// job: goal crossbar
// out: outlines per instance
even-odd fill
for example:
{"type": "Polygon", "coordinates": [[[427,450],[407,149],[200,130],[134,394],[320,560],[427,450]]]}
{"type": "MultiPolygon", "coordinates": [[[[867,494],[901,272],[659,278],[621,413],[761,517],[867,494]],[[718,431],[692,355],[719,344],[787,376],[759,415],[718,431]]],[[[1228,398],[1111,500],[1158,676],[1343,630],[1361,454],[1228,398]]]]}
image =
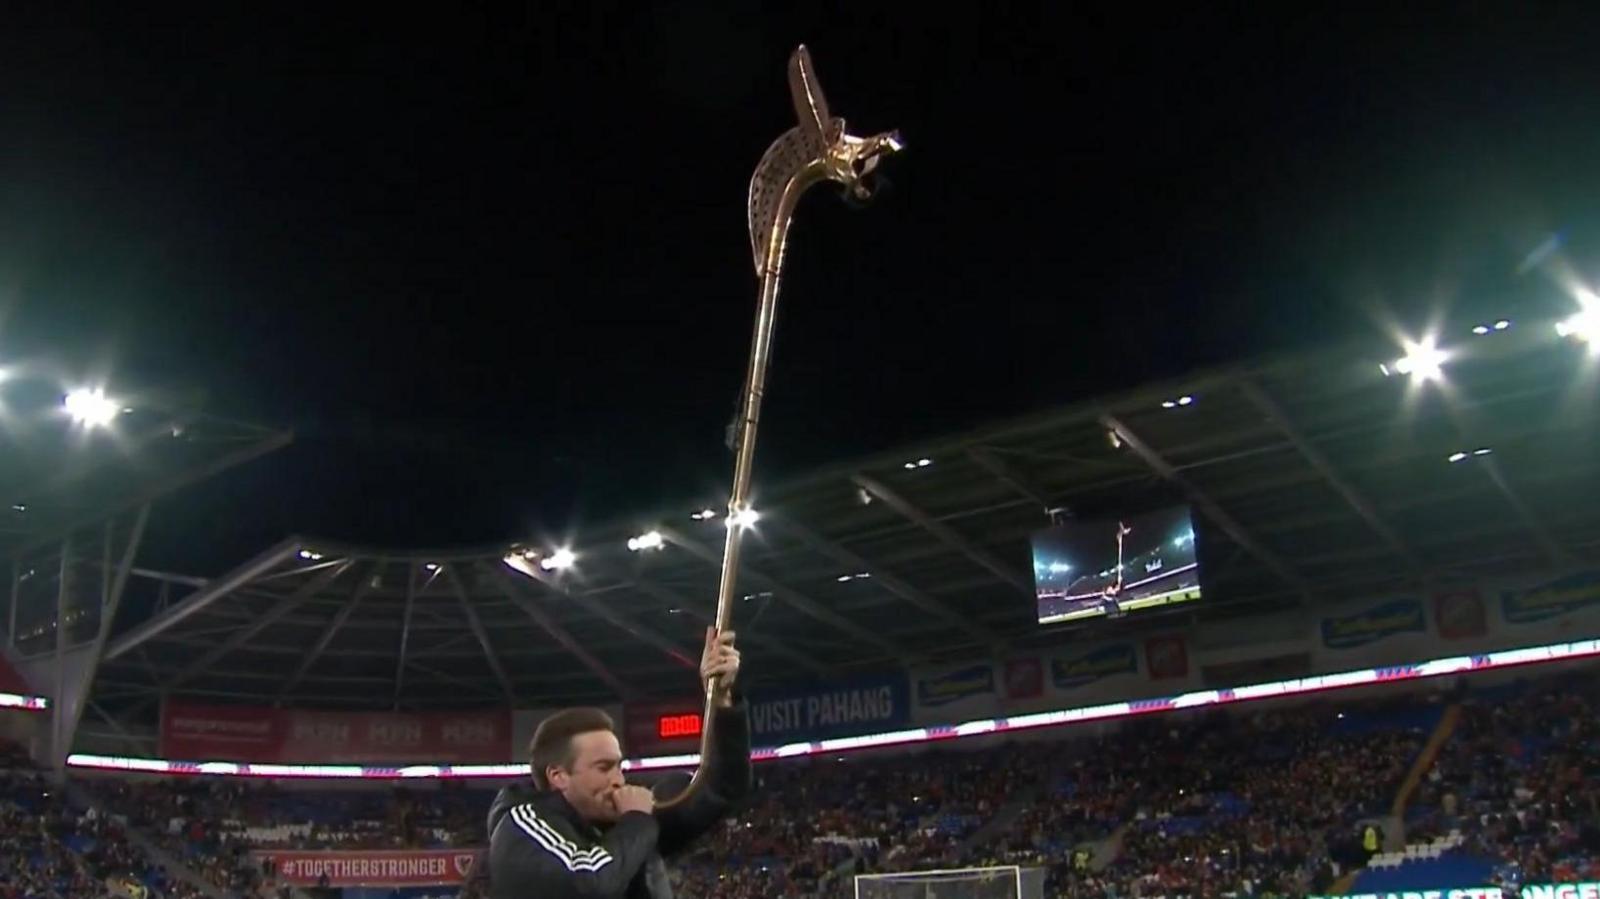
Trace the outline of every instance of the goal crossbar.
{"type": "Polygon", "coordinates": [[[1022,866],[1016,865],[919,870],[915,871],[862,874],[855,875],[853,884],[855,899],[862,899],[862,881],[893,882],[922,886],[958,882],[963,879],[989,879],[985,876],[1001,875],[1009,877],[1013,883],[1012,899],[1023,899],[1022,866]]]}

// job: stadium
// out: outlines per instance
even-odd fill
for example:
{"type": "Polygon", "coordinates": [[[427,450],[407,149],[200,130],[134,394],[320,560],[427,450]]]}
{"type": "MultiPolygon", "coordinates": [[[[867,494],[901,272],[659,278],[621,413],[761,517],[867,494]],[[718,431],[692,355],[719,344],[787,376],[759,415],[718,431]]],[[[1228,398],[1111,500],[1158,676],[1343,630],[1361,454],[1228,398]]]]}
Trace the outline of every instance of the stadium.
{"type": "MultiPolygon", "coordinates": [[[[1600,511],[1571,497],[1600,495],[1595,404],[1572,401],[1593,387],[1592,350],[1565,323],[1524,321],[1511,333],[1440,338],[1438,367],[1350,346],[1194,375],[837,465],[764,489],[742,567],[735,623],[749,656],[758,795],[676,872],[683,893],[710,896],[1319,895],[1527,888],[1596,878],[1595,719],[1600,511]],[[1040,627],[1029,541],[1063,519],[1135,513],[1190,506],[1205,594],[1192,602],[1040,627]]],[[[357,548],[296,535],[214,575],[144,569],[139,540],[155,505],[173,490],[199,491],[293,435],[171,408],[127,411],[116,424],[136,448],[99,443],[59,471],[59,447],[86,419],[16,441],[7,457],[10,568],[5,693],[7,856],[18,895],[307,896],[451,895],[467,890],[493,787],[522,774],[530,729],[555,705],[599,704],[621,722],[634,776],[693,765],[700,725],[692,662],[715,589],[722,521],[713,496],[633,514],[560,547],[517,541],[474,549],[357,548]]]]}
{"type": "Polygon", "coordinates": [[[928,3],[904,26],[812,5],[706,12],[591,3],[502,17],[457,10],[266,20],[231,10],[172,24],[142,9],[7,30],[7,176],[0,197],[0,696],[0,899],[1600,899],[1600,300],[1590,268],[1600,254],[1589,21],[1554,9],[1507,24],[1474,7],[1470,28],[1404,8],[1237,23],[1211,8],[1115,18],[1001,4],[940,24],[928,3]],[[809,46],[839,80],[830,106],[809,46]]]}

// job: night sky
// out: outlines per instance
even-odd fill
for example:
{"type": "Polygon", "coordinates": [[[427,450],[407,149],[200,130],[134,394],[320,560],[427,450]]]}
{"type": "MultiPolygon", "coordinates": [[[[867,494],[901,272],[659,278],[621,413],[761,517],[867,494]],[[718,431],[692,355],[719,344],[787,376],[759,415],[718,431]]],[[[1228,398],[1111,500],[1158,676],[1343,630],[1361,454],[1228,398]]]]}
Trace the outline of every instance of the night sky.
{"type": "Polygon", "coordinates": [[[436,546],[576,531],[586,523],[721,494],[732,463],[722,443],[746,362],[755,291],[743,210],[749,175],[767,144],[793,123],[783,68],[794,43],[808,42],[833,109],[859,134],[900,127],[909,149],[889,165],[892,187],[871,209],[853,210],[819,187],[802,206],[794,230],[758,465],[765,479],[1216,363],[1408,327],[1563,309],[1548,267],[1523,265],[1554,234],[1558,260],[1600,277],[1600,16],[1590,8],[1471,4],[1452,11],[1275,5],[1257,15],[1066,6],[1052,13],[993,3],[909,14],[752,3],[707,7],[583,3],[487,14],[435,6],[408,18],[396,3],[362,16],[321,8],[161,13],[129,6],[48,22],[50,3],[9,10],[0,54],[0,354],[50,358],[129,383],[204,387],[210,411],[295,428],[296,445],[168,502],[150,537],[157,562],[211,574],[293,531],[377,544],[436,546]]]}

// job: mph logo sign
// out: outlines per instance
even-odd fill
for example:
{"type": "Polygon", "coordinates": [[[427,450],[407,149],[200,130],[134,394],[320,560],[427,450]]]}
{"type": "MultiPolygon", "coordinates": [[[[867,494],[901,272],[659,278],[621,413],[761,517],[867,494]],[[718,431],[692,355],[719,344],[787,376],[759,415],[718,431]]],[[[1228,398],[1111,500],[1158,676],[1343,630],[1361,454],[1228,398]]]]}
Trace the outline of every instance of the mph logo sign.
{"type": "Polygon", "coordinates": [[[219,760],[256,763],[337,763],[398,764],[413,763],[500,764],[513,754],[509,709],[450,713],[434,712],[389,713],[367,712],[334,712],[202,704],[172,700],[164,704],[161,727],[162,754],[168,758],[200,761],[219,760]]]}

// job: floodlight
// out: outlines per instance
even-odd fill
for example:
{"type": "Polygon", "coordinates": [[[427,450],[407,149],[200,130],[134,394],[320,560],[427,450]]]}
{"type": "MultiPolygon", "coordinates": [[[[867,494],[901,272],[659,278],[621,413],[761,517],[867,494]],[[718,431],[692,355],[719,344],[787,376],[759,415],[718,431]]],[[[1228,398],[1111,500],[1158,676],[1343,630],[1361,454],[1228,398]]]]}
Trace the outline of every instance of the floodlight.
{"type": "Polygon", "coordinates": [[[560,548],[551,555],[540,560],[540,567],[547,571],[554,571],[563,570],[571,567],[575,564],[576,558],[575,554],[570,548],[560,548]]]}
{"type": "Polygon", "coordinates": [[[658,531],[653,530],[639,536],[630,538],[627,542],[628,549],[636,552],[645,550],[662,548],[664,544],[663,535],[658,531]]]}
{"type": "Polygon", "coordinates": [[[108,426],[123,410],[119,403],[107,397],[101,388],[80,388],[69,392],[63,399],[62,407],[75,423],[90,428],[108,426]]]}
{"type": "Polygon", "coordinates": [[[1592,352],[1600,349],[1600,308],[1590,307],[1556,324],[1556,332],[1562,337],[1570,337],[1589,344],[1592,352]]]}
{"type": "Polygon", "coordinates": [[[1423,382],[1441,377],[1444,363],[1448,361],[1449,354],[1438,348],[1430,338],[1421,342],[1405,342],[1405,355],[1391,364],[1380,366],[1386,376],[1396,373],[1407,375],[1423,382]]]}

